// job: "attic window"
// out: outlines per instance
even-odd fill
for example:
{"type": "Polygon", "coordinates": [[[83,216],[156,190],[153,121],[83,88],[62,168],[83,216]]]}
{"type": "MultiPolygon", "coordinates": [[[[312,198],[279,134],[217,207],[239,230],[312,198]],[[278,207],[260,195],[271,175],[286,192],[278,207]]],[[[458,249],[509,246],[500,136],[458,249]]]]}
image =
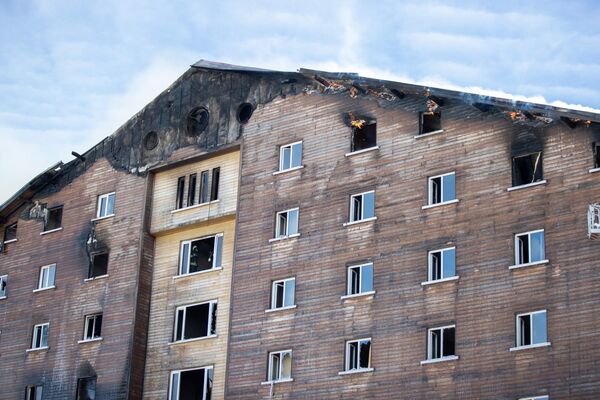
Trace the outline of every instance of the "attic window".
{"type": "Polygon", "coordinates": [[[4,233],[4,237],[3,242],[5,243],[9,242],[14,241],[17,239],[17,222],[14,223],[9,225],[5,227],[4,233]]]}
{"type": "Polygon", "coordinates": [[[197,136],[204,132],[208,125],[209,119],[209,114],[207,109],[203,107],[197,107],[191,111],[188,115],[187,120],[187,134],[190,136],[197,136]]]}
{"type": "Polygon", "coordinates": [[[512,162],[512,167],[513,171],[512,176],[513,186],[517,186],[529,184],[543,180],[542,159],[542,152],[538,152],[534,153],[513,157],[512,162]]]}
{"type": "Polygon", "coordinates": [[[156,148],[158,144],[158,136],[156,132],[154,131],[150,131],[145,135],[144,140],[144,146],[146,150],[150,151],[156,148]]]}
{"type": "Polygon", "coordinates": [[[377,146],[376,135],[376,121],[367,121],[358,119],[351,122],[353,130],[352,136],[351,151],[355,152],[372,148],[377,146]]]}
{"type": "Polygon", "coordinates": [[[56,207],[48,209],[48,216],[47,220],[44,225],[44,232],[60,229],[62,226],[62,222],[63,206],[58,206],[60,207],[56,207]]]}
{"type": "Polygon", "coordinates": [[[249,103],[242,103],[238,108],[237,113],[237,117],[239,122],[243,124],[247,123],[251,117],[253,112],[253,108],[251,104],[249,103]]]}
{"type": "Polygon", "coordinates": [[[442,130],[441,121],[441,112],[437,111],[429,111],[427,112],[422,112],[420,118],[420,129],[419,134],[422,135],[437,132],[442,130]]]}

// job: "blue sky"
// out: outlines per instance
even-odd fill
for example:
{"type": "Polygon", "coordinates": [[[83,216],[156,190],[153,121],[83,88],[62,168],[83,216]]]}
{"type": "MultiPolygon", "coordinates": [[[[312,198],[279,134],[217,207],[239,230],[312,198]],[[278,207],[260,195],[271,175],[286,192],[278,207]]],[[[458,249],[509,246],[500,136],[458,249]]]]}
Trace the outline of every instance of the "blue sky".
{"type": "Polygon", "coordinates": [[[508,96],[526,97],[533,101],[553,103],[558,101],[600,109],[600,1],[326,1],[173,1],[51,1],[1,0],[0,5],[0,202],[4,201],[31,178],[58,160],[68,161],[72,150],[82,152],[110,134],[164,89],[198,59],[204,59],[290,71],[301,67],[358,72],[367,76],[508,96]]]}

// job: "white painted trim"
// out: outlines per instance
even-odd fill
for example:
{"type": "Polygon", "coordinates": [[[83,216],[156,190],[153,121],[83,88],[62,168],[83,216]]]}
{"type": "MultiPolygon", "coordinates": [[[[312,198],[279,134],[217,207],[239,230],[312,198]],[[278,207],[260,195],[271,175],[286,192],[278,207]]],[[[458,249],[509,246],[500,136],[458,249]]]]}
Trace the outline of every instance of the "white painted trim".
{"type": "Polygon", "coordinates": [[[379,149],[380,148],[378,145],[369,148],[356,151],[352,152],[345,153],[345,157],[349,157],[355,155],[361,154],[379,149]]]}
{"type": "Polygon", "coordinates": [[[48,287],[35,289],[31,292],[35,293],[44,291],[54,289],[57,287],[55,286],[52,286],[48,287]]]}
{"type": "Polygon", "coordinates": [[[510,348],[509,351],[514,352],[512,351],[517,351],[530,349],[535,348],[546,347],[551,346],[551,342],[542,342],[544,343],[540,343],[523,346],[518,346],[510,348]]]}
{"type": "Polygon", "coordinates": [[[290,172],[302,169],[306,166],[302,165],[299,165],[301,166],[294,167],[287,169],[283,170],[279,170],[272,173],[273,176],[279,175],[288,172],[290,172]]]}
{"type": "Polygon", "coordinates": [[[2,296],[1,295],[0,300],[6,299],[8,297],[6,296],[2,296]]]}
{"type": "Polygon", "coordinates": [[[92,281],[109,277],[109,274],[106,274],[95,277],[89,278],[84,279],[84,282],[88,282],[92,281]]]}
{"type": "Polygon", "coordinates": [[[52,230],[40,232],[40,235],[44,235],[49,234],[55,232],[62,231],[63,229],[63,227],[60,227],[52,230]]]}
{"type": "Polygon", "coordinates": [[[591,173],[600,172],[600,167],[596,168],[589,169],[589,173],[591,173]]]}
{"type": "Polygon", "coordinates": [[[289,147],[290,151],[290,166],[293,162],[293,148],[294,146],[299,144],[301,145],[301,149],[302,151],[300,156],[302,161],[304,147],[303,149],[303,141],[301,140],[299,141],[298,141],[282,145],[279,146],[279,172],[285,172],[292,169],[296,168],[298,167],[291,167],[287,169],[282,169],[283,157],[283,153],[284,149],[289,147]]]}
{"type": "Polygon", "coordinates": [[[449,278],[444,278],[437,280],[421,282],[421,285],[424,286],[447,282],[453,281],[457,281],[459,278],[459,276],[457,274],[456,276],[448,277],[449,278]]]}
{"type": "Polygon", "coordinates": [[[76,343],[81,344],[82,344],[86,343],[102,341],[103,339],[102,337],[98,337],[98,338],[89,339],[85,340],[80,340],[76,343]]]}
{"type": "Polygon", "coordinates": [[[338,372],[338,375],[348,375],[362,373],[374,372],[374,368],[358,368],[360,369],[356,369],[347,371],[342,371],[338,372]]]}
{"type": "Polygon", "coordinates": [[[273,313],[273,312],[289,310],[297,308],[297,305],[295,304],[291,306],[282,307],[278,308],[272,308],[265,310],[265,313],[273,313]]]}
{"type": "Polygon", "coordinates": [[[523,264],[512,265],[508,267],[509,270],[523,268],[540,265],[548,264],[550,260],[546,259],[544,260],[539,261],[523,264]]]}
{"type": "Polygon", "coordinates": [[[434,204],[422,206],[422,208],[423,210],[445,205],[454,204],[459,202],[459,199],[456,199],[452,200],[434,204]]]}
{"type": "Polygon", "coordinates": [[[527,188],[535,186],[544,185],[548,182],[545,179],[543,180],[527,184],[525,184],[517,186],[510,187],[506,189],[508,192],[518,190],[527,188]]]}
{"type": "Polygon", "coordinates": [[[364,223],[372,221],[377,220],[377,217],[376,216],[372,217],[356,221],[342,223],[344,227],[349,226],[355,225],[357,224],[364,223]]]}
{"type": "Polygon", "coordinates": [[[416,139],[417,139],[434,135],[444,132],[444,131],[442,128],[441,130],[437,130],[435,131],[429,132],[422,134],[418,134],[413,137],[416,139]]]}
{"type": "Polygon", "coordinates": [[[176,280],[189,277],[211,272],[219,271],[223,270],[223,269],[222,265],[221,267],[217,267],[200,271],[195,272],[186,274],[176,275],[171,278],[174,280],[176,280]]]}
{"type": "Polygon", "coordinates": [[[9,241],[4,241],[3,244],[8,244],[13,243],[18,241],[18,240],[16,237],[15,239],[7,240],[9,241]]]}
{"type": "Polygon", "coordinates": [[[293,382],[295,380],[292,378],[285,378],[287,379],[283,379],[272,381],[267,381],[261,382],[261,385],[267,385],[283,383],[293,382]]]}
{"type": "Polygon", "coordinates": [[[169,211],[172,215],[173,214],[189,210],[206,206],[216,203],[217,203],[221,200],[217,199],[215,200],[203,203],[196,204],[191,206],[181,208],[169,211]]]}
{"type": "Polygon", "coordinates": [[[99,217],[91,219],[91,222],[94,222],[103,220],[114,217],[115,215],[114,213],[112,214],[101,217],[99,217]]]}
{"type": "Polygon", "coordinates": [[[171,341],[166,344],[170,345],[174,345],[188,343],[198,341],[205,340],[218,337],[217,333],[213,335],[211,335],[195,338],[182,340],[176,341],[171,341]]]}
{"type": "Polygon", "coordinates": [[[300,236],[300,233],[296,233],[291,235],[278,237],[276,238],[269,239],[269,243],[275,242],[283,240],[295,238],[300,236]]]}
{"type": "Polygon", "coordinates": [[[366,292],[354,294],[341,296],[341,300],[346,300],[363,297],[371,297],[375,295],[376,291],[374,290],[366,292]]]}
{"type": "Polygon", "coordinates": [[[43,346],[45,347],[34,348],[26,349],[26,351],[27,353],[40,351],[44,351],[49,349],[49,346],[43,346]]]}
{"type": "Polygon", "coordinates": [[[441,362],[457,360],[459,359],[459,356],[455,355],[451,356],[447,356],[439,358],[428,360],[424,360],[419,363],[422,365],[424,365],[437,363],[441,362]]]}

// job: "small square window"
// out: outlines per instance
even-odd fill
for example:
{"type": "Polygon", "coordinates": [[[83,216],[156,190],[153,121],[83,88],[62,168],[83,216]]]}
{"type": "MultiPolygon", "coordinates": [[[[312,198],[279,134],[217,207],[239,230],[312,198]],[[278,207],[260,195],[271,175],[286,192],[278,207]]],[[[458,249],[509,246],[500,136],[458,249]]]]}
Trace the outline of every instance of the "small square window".
{"type": "Polygon", "coordinates": [[[205,303],[183,306],[177,308],[175,317],[174,340],[175,342],[216,335],[216,322],[217,302],[213,301],[205,303]]]}
{"type": "Polygon", "coordinates": [[[429,268],[428,279],[430,282],[453,277],[456,276],[455,265],[455,247],[442,249],[429,252],[429,268]]]}
{"type": "Polygon", "coordinates": [[[278,212],[276,216],[276,231],[275,238],[285,238],[294,235],[298,234],[298,229],[299,209],[295,208],[289,210],[278,212]]]}
{"type": "Polygon", "coordinates": [[[541,262],[545,260],[544,229],[518,234],[515,235],[515,264],[520,265],[532,263],[541,262]]]}
{"type": "Polygon", "coordinates": [[[455,325],[429,329],[428,332],[428,345],[427,360],[437,360],[455,356],[455,325]]]}
{"type": "Polygon", "coordinates": [[[218,235],[208,237],[184,241],[181,244],[180,260],[179,275],[184,275],[217,268],[221,267],[223,239],[223,234],[216,234],[218,235]]]}
{"type": "Polygon", "coordinates": [[[28,400],[42,400],[43,386],[41,385],[32,385],[26,387],[26,395],[25,399],[28,400]]]}
{"type": "Polygon", "coordinates": [[[8,276],[9,275],[3,275],[1,276],[0,277],[0,299],[4,298],[7,296],[8,276]]]}
{"type": "Polygon", "coordinates": [[[374,191],[370,191],[350,196],[350,211],[349,222],[356,222],[371,219],[375,217],[375,212],[374,191]]]}
{"type": "Polygon", "coordinates": [[[365,264],[349,266],[348,269],[347,295],[355,295],[373,292],[373,263],[367,263],[365,264]]]}
{"type": "Polygon", "coordinates": [[[284,380],[291,380],[292,358],[292,350],[286,350],[282,351],[269,352],[268,378],[267,378],[269,382],[276,382],[284,380]]]}
{"type": "Polygon", "coordinates": [[[97,377],[87,377],[78,379],[77,392],[77,400],[95,400],[96,388],[96,383],[97,377]]]}
{"type": "Polygon", "coordinates": [[[441,112],[420,112],[420,129],[419,134],[421,135],[440,131],[442,130],[441,121],[441,112]]]}
{"type": "Polygon", "coordinates": [[[295,278],[289,278],[284,280],[272,281],[271,305],[271,309],[278,309],[291,307],[295,305],[295,278]]]}
{"type": "Polygon", "coordinates": [[[521,347],[539,344],[543,344],[547,343],[547,325],[546,310],[537,311],[528,313],[518,314],[516,320],[516,346],[521,347]]]}
{"type": "Polygon", "coordinates": [[[104,194],[98,197],[98,202],[96,218],[101,218],[114,215],[115,195],[114,191],[113,193],[104,194]]]}
{"type": "Polygon", "coordinates": [[[46,348],[48,345],[48,333],[49,323],[45,323],[43,324],[38,324],[34,326],[33,331],[32,342],[31,349],[37,349],[46,348]]]}
{"type": "Polygon", "coordinates": [[[101,334],[103,314],[95,314],[93,315],[89,315],[85,317],[84,334],[83,339],[84,341],[98,339],[102,338],[101,334]]]}
{"type": "Polygon", "coordinates": [[[513,157],[512,162],[513,170],[512,176],[513,186],[519,186],[536,182],[543,180],[543,167],[542,152],[537,152],[535,153],[513,157]]]}
{"type": "Polygon", "coordinates": [[[41,267],[40,272],[38,285],[38,289],[42,289],[53,288],[54,286],[56,268],[56,264],[53,264],[41,267]]]}
{"type": "Polygon", "coordinates": [[[60,207],[56,207],[48,209],[48,217],[46,222],[44,225],[44,231],[49,231],[61,228],[62,224],[63,206],[58,206],[60,207]]]}
{"type": "Polygon", "coordinates": [[[345,365],[345,371],[357,371],[371,368],[371,338],[366,338],[364,339],[352,340],[346,342],[346,352],[345,356],[346,360],[345,365]]]}
{"type": "Polygon", "coordinates": [[[169,396],[169,400],[210,400],[211,398],[213,382],[213,367],[203,367],[205,368],[200,368],[185,370],[171,372],[169,396]]]}
{"type": "Polygon", "coordinates": [[[362,123],[353,124],[352,140],[351,147],[351,151],[354,152],[369,149],[377,146],[377,136],[376,121],[370,121],[366,122],[361,120],[362,123]]]}
{"type": "Polygon", "coordinates": [[[93,278],[101,276],[107,275],[107,271],[109,259],[109,253],[99,253],[92,256],[92,261],[90,262],[90,266],[88,274],[88,278],[93,278]]]}
{"type": "Polygon", "coordinates": [[[300,167],[302,164],[302,141],[297,142],[286,145],[280,147],[280,159],[279,170],[283,171],[294,168],[300,167]]]}
{"type": "Polygon", "coordinates": [[[13,241],[17,239],[17,222],[15,222],[5,227],[4,231],[4,235],[3,242],[6,243],[10,241],[13,241]]]}
{"type": "Polygon", "coordinates": [[[452,201],[456,199],[455,182],[455,173],[451,172],[443,175],[435,176],[429,178],[429,205],[440,204],[452,201]]]}

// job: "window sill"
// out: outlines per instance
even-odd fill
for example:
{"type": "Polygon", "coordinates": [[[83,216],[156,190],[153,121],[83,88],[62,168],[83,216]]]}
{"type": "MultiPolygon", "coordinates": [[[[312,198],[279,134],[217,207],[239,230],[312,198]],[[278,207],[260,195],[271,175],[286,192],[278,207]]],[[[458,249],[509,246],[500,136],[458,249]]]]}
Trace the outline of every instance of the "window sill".
{"type": "Polygon", "coordinates": [[[282,379],[278,380],[261,382],[261,385],[269,385],[283,383],[293,382],[295,380],[292,378],[288,378],[286,379],[282,379]]]}
{"type": "Polygon", "coordinates": [[[296,238],[300,236],[300,233],[296,233],[291,235],[278,237],[276,238],[269,239],[269,243],[271,243],[284,240],[296,238]]]}
{"type": "Polygon", "coordinates": [[[358,369],[350,370],[346,371],[342,371],[338,372],[338,375],[350,375],[354,374],[365,373],[374,372],[374,368],[360,368],[358,369]]]}
{"type": "Polygon", "coordinates": [[[445,132],[444,131],[443,128],[442,130],[438,130],[416,135],[413,137],[416,139],[427,137],[441,133],[445,132]]]}
{"type": "Polygon", "coordinates": [[[218,199],[216,200],[215,200],[203,203],[193,205],[193,206],[186,207],[177,209],[170,211],[171,214],[182,212],[193,209],[198,208],[217,203],[219,202],[219,199],[218,199]]]}
{"type": "Polygon", "coordinates": [[[116,214],[111,214],[102,217],[98,217],[91,219],[91,222],[94,222],[103,220],[114,217],[115,215],[116,214]]]}
{"type": "Polygon", "coordinates": [[[544,342],[542,343],[534,344],[530,345],[513,347],[509,349],[510,352],[524,350],[536,348],[546,347],[551,346],[551,342],[544,342]]]}
{"type": "Polygon", "coordinates": [[[46,351],[50,349],[49,348],[48,346],[44,346],[46,347],[32,348],[26,350],[27,353],[36,352],[46,351]]]}
{"type": "Polygon", "coordinates": [[[369,291],[367,292],[362,293],[347,295],[341,296],[341,300],[346,300],[358,298],[367,297],[373,297],[376,292],[377,291],[369,291]]]}
{"type": "Polygon", "coordinates": [[[18,239],[12,239],[10,240],[5,241],[2,243],[6,245],[7,244],[13,243],[18,241],[18,239]]]}
{"type": "Polygon", "coordinates": [[[546,259],[544,260],[539,261],[523,264],[512,265],[508,267],[509,270],[516,269],[524,268],[529,267],[540,265],[548,264],[549,262],[550,261],[546,259]]]}
{"type": "Polygon", "coordinates": [[[195,272],[186,274],[178,275],[173,276],[172,279],[175,280],[184,278],[191,277],[203,274],[217,271],[221,271],[224,267],[215,267],[217,268],[213,268],[195,272]]]}
{"type": "Polygon", "coordinates": [[[202,337],[189,339],[182,340],[166,343],[169,345],[175,345],[184,344],[192,342],[200,341],[210,339],[218,337],[218,335],[214,334],[212,335],[210,335],[202,337]]]}
{"type": "Polygon", "coordinates": [[[95,276],[97,277],[88,278],[84,279],[84,282],[89,282],[94,281],[100,279],[108,278],[109,276],[109,274],[103,274],[105,275],[95,276]]]}
{"type": "Polygon", "coordinates": [[[357,224],[364,223],[377,220],[377,219],[376,215],[375,217],[372,217],[356,221],[347,222],[343,223],[343,227],[355,225],[357,224]]]}
{"type": "Polygon", "coordinates": [[[271,313],[280,311],[284,311],[293,309],[297,308],[297,305],[291,305],[293,306],[289,306],[277,308],[273,308],[265,310],[265,313],[271,313]]]}
{"type": "Polygon", "coordinates": [[[78,344],[82,344],[94,342],[98,342],[103,340],[102,336],[97,338],[83,340],[79,340],[78,343],[78,344]]]}
{"type": "Polygon", "coordinates": [[[7,296],[0,296],[0,300],[3,300],[7,298],[7,296]]]}
{"type": "Polygon", "coordinates": [[[355,151],[351,152],[345,154],[345,157],[348,157],[356,155],[361,154],[372,151],[377,150],[381,147],[378,146],[374,146],[369,148],[355,151]]]}
{"type": "Polygon", "coordinates": [[[284,170],[280,170],[273,172],[273,176],[274,176],[294,171],[299,170],[304,168],[304,165],[300,165],[300,166],[289,168],[284,170]]]}
{"type": "Polygon", "coordinates": [[[424,365],[438,363],[442,362],[458,360],[460,358],[459,357],[455,355],[453,356],[449,356],[433,359],[421,361],[421,365],[424,365]]]}
{"type": "Polygon", "coordinates": [[[449,201],[433,204],[431,204],[423,206],[422,207],[423,210],[447,205],[451,204],[455,204],[459,202],[459,199],[455,199],[449,201]]]}
{"type": "Polygon", "coordinates": [[[58,228],[46,231],[40,232],[40,235],[44,235],[49,234],[55,232],[62,231],[63,229],[63,227],[60,227],[58,228]]]}
{"type": "Polygon", "coordinates": [[[517,186],[513,186],[506,189],[508,192],[518,190],[527,188],[542,185],[544,185],[548,182],[545,180],[540,180],[542,181],[532,182],[534,183],[525,184],[517,186]]]}
{"type": "Polygon", "coordinates": [[[423,286],[426,286],[440,283],[456,281],[459,279],[459,276],[451,276],[453,277],[444,278],[436,280],[430,281],[421,282],[422,287],[423,286]]]}
{"type": "Polygon", "coordinates": [[[48,290],[51,290],[56,288],[55,286],[52,286],[48,287],[35,289],[31,292],[35,293],[40,292],[48,290]]]}
{"type": "Polygon", "coordinates": [[[600,167],[596,168],[589,169],[589,173],[591,173],[600,172],[600,167]]]}

